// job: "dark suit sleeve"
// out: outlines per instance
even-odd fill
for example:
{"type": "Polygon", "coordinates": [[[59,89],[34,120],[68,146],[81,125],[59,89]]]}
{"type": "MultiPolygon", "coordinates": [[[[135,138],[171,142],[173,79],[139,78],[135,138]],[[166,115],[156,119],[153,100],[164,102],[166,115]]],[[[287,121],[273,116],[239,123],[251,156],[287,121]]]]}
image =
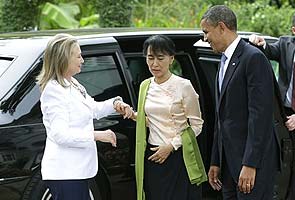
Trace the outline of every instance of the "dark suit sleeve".
{"type": "MultiPolygon", "coordinates": [[[[217,119],[215,116],[214,136],[212,147],[211,158],[211,165],[218,166],[220,167],[220,160],[219,156],[218,143],[218,133],[217,129],[218,131],[217,124],[217,119]]],[[[216,112],[215,115],[216,116],[217,116],[216,112]]]]}
{"type": "Polygon", "coordinates": [[[264,156],[267,154],[266,149],[269,148],[270,142],[273,132],[273,107],[273,82],[271,72],[272,69],[269,62],[265,56],[259,51],[255,51],[243,62],[246,62],[246,72],[248,100],[248,134],[242,164],[248,166],[258,168],[260,167],[264,156]]]}
{"type": "Polygon", "coordinates": [[[266,48],[265,46],[264,52],[268,59],[273,60],[279,61],[280,57],[280,52],[281,54],[280,47],[280,40],[272,44],[270,44],[266,43],[266,48]]]}
{"type": "Polygon", "coordinates": [[[263,46],[259,46],[254,44],[255,43],[248,42],[252,45],[259,49],[266,55],[268,59],[273,60],[279,61],[281,51],[280,48],[280,40],[272,44],[270,44],[266,43],[266,45],[264,49],[263,46]]]}

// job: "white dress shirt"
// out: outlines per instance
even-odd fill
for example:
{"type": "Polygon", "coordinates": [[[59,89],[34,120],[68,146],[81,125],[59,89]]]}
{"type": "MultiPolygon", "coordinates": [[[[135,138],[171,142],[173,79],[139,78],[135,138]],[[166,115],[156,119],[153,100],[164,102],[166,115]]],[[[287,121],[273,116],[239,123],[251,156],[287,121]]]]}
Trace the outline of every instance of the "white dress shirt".
{"type": "MultiPolygon", "coordinates": [[[[42,93],[40,98],[43,117],[43,123],[46,129],[47,136],[45,149],[41,165],[41,171],[43,180],[57,180],[80,179],[85,179],[93,177],[96,175],[98,168],[98,164],[96,144],[94,140],[94,133],[93,118],[99,119],[112,113],[115,112],[113,105],[113,98],[102,102],[97,102],[87,94],[85,99],[79,90],[66,80],[68,87],[63,87],[55,80],[51,80],[46,85],[42,93]]],[[[74,78],[72,81],[82,87],[74,78]]]]}
{"type": "Polygon", "coordinates": [[[224,68],[222,76],[222,81],[224,78],[225,74],[228,67],[228,65],[235,50],[238,44],[241,39],[241,38],[239,35],[228,47],[225,51],[224,53],[227,58],[226,62],[225,60],[224,68]]]}
{"type": "Polygon", "coordinates": [[[198,95],[195,91],[190,81],[172,74],[170,78],[166,81],[164,83],[158,84],[152,79],[147,93],[145,105],[145,111],[148,119],[148,123],[150,132],[148,142],[153,145],[172,144],[175,150],[182,146],[181,133],[188,125],[188,120],[197,137],[201,131],[203,122],[200,109],[198,95]]]}

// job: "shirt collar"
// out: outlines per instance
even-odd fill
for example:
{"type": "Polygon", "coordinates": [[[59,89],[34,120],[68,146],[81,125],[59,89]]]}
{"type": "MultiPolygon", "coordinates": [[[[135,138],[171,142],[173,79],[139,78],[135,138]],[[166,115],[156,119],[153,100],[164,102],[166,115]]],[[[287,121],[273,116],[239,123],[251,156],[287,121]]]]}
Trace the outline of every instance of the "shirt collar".
{"type": "Polygon", "coordinates": [[[227,48],[224,53],[227,58],[227,60],[230,60],[238,44],[241,39],[241,38],[239,35],[227,48]]]}

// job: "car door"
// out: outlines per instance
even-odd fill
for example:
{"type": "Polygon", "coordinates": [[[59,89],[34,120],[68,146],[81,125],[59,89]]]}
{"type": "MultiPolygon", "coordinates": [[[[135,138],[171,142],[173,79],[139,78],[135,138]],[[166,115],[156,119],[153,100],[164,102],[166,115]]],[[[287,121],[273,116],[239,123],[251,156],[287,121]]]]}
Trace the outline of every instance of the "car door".
{"type": "MultiPolygon", "coordinates": [[[[124,194],[125,198],[130,200],[135,199],[136,189],[135,191],[134,174],[135,134],[135,122],[129,119],[124,119],[119,113],[115,113],[99,120],[94,119],[94,126],[95,130],[103,130],[110,129],[115,132],[117,139],[117,147],[115,148],[109,144],[101,142],[97,142],[100,167],[98,174],[97,181],[101,193],[103,198],[116,200],[121,198],[121,194],[124,194]]],[[[74,77],[84,86],[89,94],[97,101],[101,101],[118,96],[121,96],[126,103],[132,105],[134,100],[131,94],[132,90],[129,85],[128,76],[124,70],[126,63],[119,46],[113,38],[103,39],[105,38],[99,38],[97,43],[95,39],[79,40],[81,46],[82,54],[84,61],[81,72],[74,77]],[[106,40],[106,42],[101,41],[106,40]]]]}
{"type": "MultiPolygon", "coordinates": [[[[22,196],[24,191],[31,179],[39,168],[40,163],[42,158],[46,134],[42,122],[42,114],[41,116],[39,97],[40,99],[40,92],[39,88],[36,84],[35,77],[39,71],[34,70],[41,67],[39,58],[37,61],[32,60],[32,67],[27,73],[23,75],[21,79],[16,81],[16,83],[7,95],[2,98],[0,108],[1,112],[0,113],[0,199],[7,200],[19,200],[22,196]]],[[[10,74],[11,78],[13,78],[15,74],[10,74]]]]}

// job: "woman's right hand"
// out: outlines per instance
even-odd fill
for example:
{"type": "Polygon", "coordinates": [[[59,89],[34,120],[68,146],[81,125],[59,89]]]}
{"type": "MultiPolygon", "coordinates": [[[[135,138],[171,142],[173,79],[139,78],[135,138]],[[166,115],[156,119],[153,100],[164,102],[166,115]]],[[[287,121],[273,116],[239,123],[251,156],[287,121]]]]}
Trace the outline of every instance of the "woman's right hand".
{"type": "Polygon", "coordinates": [[[116,136],[114,132],[112,130],[108,129],[109,130],[101,131],[94,131],[94,137],[95,141],[99,141],[104,142],[111,143],[113,147],[116,147],[116,136]]]}

